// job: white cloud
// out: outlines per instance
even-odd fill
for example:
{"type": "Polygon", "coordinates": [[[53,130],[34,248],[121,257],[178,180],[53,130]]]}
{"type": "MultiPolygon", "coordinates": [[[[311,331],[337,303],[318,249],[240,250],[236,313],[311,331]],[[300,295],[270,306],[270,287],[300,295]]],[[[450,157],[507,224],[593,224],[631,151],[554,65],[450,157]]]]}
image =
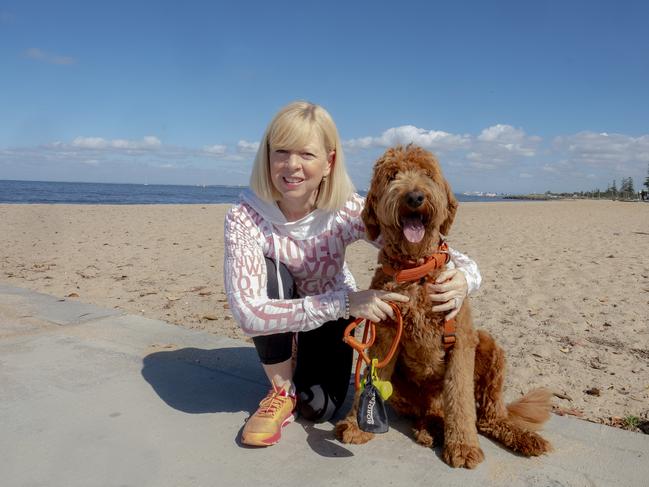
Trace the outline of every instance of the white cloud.
{"type": "Polygon", "coordinates": [[[239,140],[237,144],[237,148],[240,153],[256,153],[258,149],[259,145],[259,142],[249,142],[245,140],[239,140]]]}
{"type": "MultiPolygon", "coordinates": [[[[496,124],[470,135],[423,129],[410,125],[391,128],[376,135],[370,135],[345,142],[347,153],[347,166],[354,181],[360,188],[367,187],[372,165],[378,153],[386,147],[399,143],[414,142],[439,154],[443,169],[456,190],[477,189],[484,191],[524,192],[554,190],[583,190],[605,187],[615,179],[619,181],[624,177],[633,177],[639,187],[646,176],[649,159],[649,134],[634,137],[622,134],[583,132],[560,136],[547,141],[507,124],[496,124]]],[[[80,136],[68,141],[56,141],[46,145],[14,148],[0,147],[0,160],[4,173],[23,177],[31,171],[30,179],[41,173],[55,174],[58,167],[61,174],[74,174],[74,167],[97,168],[97,173],[115,168],[143,166],[178,175],[187,173],[186,179],[192,179],[188,168],[202,168],[206,171],[217,171],[224,179],[219,183],[230,184],[246,180],[252,160],[251,154],[257,150],[259,143],[240,139],[235,146],[216,144],[193,147],[167,145],[153,134],[138,139],[80,136]],[[13,173],[5,171],[11,166],[13,173]]]]}
{"type": "Polygon", "coordinates": [[[222,156],[226,154],[227,150],[227,146],[218,144],[214,144],[216,145],[203,146],[203,151],[209,155],[216,156],[222,156]]]}
{"type": "Polygon", "coordinates": [[[63,56],[56,54],[49,53],[39,48],[30,48],[25,50],[23,54],[28,58],[51,64],[64,65],[69,65],[74,64],[78,61],[74,58],[69,56],[63,56]]]}
{"type": "MultiPolygon", "coordinates": [[[[76,148],[102,150],[102,149],[133,150],[137,151],[142,150],[151,150],[160,148],[162,145],[160,140],[154,136],[146,136],[141,140],[137,140],[119,139],[109,140],[99,137],[77,137],[72,141],[71,146],[76,148]]],[[[55,142],[52,146],[59,147],[65,146],[59,142],[55,142]]]]}
{"type": "Polygon", "coordinates": [[[523,158],[528,158],[536,155],[538,146],[542,139],[537,136],[529,136],[522,129],[504,124],[499,124],[483,129],[477,137],[465,134],[455,134],[438,130],[428,130],[410,125],[401,126],[388,129],[379,136],[367,136],[349,140],[344,143],[345,148],[355,151],[389,147],[398,144],[414,143],[437,153],[456,152],[466,151],[465,159],[470,167],[483,170],[496,169],[501,166],[513,164],[523,158]]]}
{"type": "Polygon", "coordinates": [[[374,147],[388,147],[399,144],[404,144],[413,143],[430,150],[441,151],[453,150],[467,146],[469,141],[469,137],[465,135],[457,135],[442,131],[428,130],[410,125],[406,125],[388,129],[377,137],[365,137],[349,140],[344,143],[345,147],[351,149],[366,149],[374,147]]]}
{"type": "Polygon", "coordinates": [[[481,162],[491,162],[498,165],[508,164],[516,162],[522,158],[527,158],[535,156],[537,152],[537,148],[542,139],[537,136],[528,136],[522,129],[504,124],[498,124],[482,130],[472,145],[473,150],[467,157],[469,160],[481,162]]]}
{"type": "MultiPolygon", "coordinates": [[[[76,137],[72,142],[72,146],[74,147],[92,149],[102,149],[108,146],[108,142],[104,139],[100,137],[76,137]]],[[[55,147],[59,147],[63,145],[61,142],[56,142],[53,144],[55,147]]]]}
{"type": "Polygon", "coordinates": [[[505,124],[498,124],[482,130],[481,134],[477,137],[479,141],[492,142],[498,142],[502,143],[507,142],[517,142],[525,138],[526,136],[524,131],[505,124]]]}
{"type": "Polygon", "coordinates": [[[554,142],[554,149],[561,151],[566,151],[571,159],[577,162],[592,166],[632,163],[647,164],[649,160],[649,135],[634,137],[621,134],[597,133],[584,131],[573,135],[555,137],[554,142]]]}

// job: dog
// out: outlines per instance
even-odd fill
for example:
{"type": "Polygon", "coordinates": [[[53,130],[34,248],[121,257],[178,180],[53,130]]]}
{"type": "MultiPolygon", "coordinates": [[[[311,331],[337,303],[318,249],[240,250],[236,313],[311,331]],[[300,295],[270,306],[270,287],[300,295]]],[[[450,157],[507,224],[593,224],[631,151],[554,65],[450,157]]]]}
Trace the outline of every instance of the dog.
{"type": "MultiPolygon", "coordinates": [[[[443,445],[443,460],[452,467],[474,468],[485,459],[477,438],[478,431],[524,456],[536,456],[551,451],[551,444],[536,432],[549,419],[552,392],[538,388],[506,407],[502,397],[505,368],[505,354],[488,332],[473,328],[469,301],[465,299],[455,319],[455,344],[446,351],[443,341],[452,341],[444,328],[445,312],[432,312],[433,304],[426,289],[425,280],[432,282],[444,269],[444,264],[415,281],[396,282],[394,271],[415,267],[443,248],[444,235],[448,235],[459,205],[433,154],[412,144],[388,149],[376,162],[362,217],[369,238],[374,241],[381,235],[383,244],[370,288],[396,292],[410,296],[409,303],[397,303],[403,320],[403,334],[395,355],[385,367],[378,370],[379,379],[392,381],[394,391],[388,403],[398,414],[414,418],[414,439],[423,446],[443,445]]],[[[360,395],[358,390],[351,412],[335,426],[335,434],[342,443],[360,444],[369,441],[374,435],[360,430],[356,417],[360,395]]],[[[370,357],[384,358],[396,333],[396,322],[389,318],[376,325],[376,338],[368,353],[370,357]]]]}

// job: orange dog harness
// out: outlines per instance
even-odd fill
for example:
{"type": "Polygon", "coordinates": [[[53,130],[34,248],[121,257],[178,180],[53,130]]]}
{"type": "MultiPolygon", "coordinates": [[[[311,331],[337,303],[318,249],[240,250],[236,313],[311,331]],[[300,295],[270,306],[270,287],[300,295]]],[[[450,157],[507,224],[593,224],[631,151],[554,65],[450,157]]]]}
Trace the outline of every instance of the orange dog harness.
{"type": "MultiPolygon", "coordinates": [[[[371,360],[365,351],[374,344],[376,333],[376,323],[362,318],[358,318],[347,326],[344,333],[343,341],[356,350],[359,355],[355,370],[355,385],[358,390],[360,386],[360,375],[361,363],[365,362],[369,367],[371,360]],[[367,321],[361,343],[351,335],[353,329],[360,325],[363,321],[367,321]]],[[[382,264],[382,269],[385,274],[393,277],[397,283],[416,281],[427,277],[430,272],[443,266],[451,260],[446,242],[444,242],[439,246],[438,251],[434,253],[421,265],[398,270],[386,263],[382,264]]],[[[397,323],[397,331],[386,357],[377,363],[376,368],[383,368],[389,363],[395,352],[403,331],[403,321],[399,308],[393,303],[389,303],[395,313],[395,319],[397,323]]],[[[444,322],[443,343],[446,353],[454,346],[456,338],[455,318],[444,322]]]]}
{"type": "Polygon", "coordinates": [[[398,283],[413,281],[426,277],[430,272],[436,269],[441,268],[450,261],[450,256],[446,242],[443,242],[439,247],[437,252],[433,253],[424,263],[418,266],[398,270],[388,263],[383,263],[382,268],[383,272],[388,275],[394,277],[395,281],[398,283]]]}
{"type": "MultiPolygon", "coordinates": [[[[392,265],[385,263],[382,265],[382,269],[385,274],[393,277],[397,283],[408,282],[426,278],[431,271],[441,268],[450,261],[450,256],[446,242],[442,242],[439,246],[437,251],[430,256],[424,263],[418,266],[397,270],[392,265]]],[[[455,318],[444,322],[444,327],[443,342],[446,352],[454,346],[456,333],[455,318]]]]}

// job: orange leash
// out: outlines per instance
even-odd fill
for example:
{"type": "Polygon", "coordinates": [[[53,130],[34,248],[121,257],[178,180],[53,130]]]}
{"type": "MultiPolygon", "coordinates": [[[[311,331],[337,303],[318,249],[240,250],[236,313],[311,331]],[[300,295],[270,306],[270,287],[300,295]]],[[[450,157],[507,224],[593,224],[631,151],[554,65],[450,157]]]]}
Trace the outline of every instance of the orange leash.
{"type": "MultiPolygon", "coordinates": [[[[368,367],[371,363],[371,360],[365,351],[373,345],[376,337],[376,324],[369,320],[362,318],[358,318],[352,322],[346,327],[343,338],[343,341],[357,351],[359,355],[356,365],[355,374],[355,386],[357,390],[360,388],[360,372],[362,360],[368,367]],[[364,320],[367,322],[365,328],[362,341],[360,342],[351,335],[352,330],[361,324],[364,320]]],[[[393,303],[389,303],[394,310],[397,326],[397,331],[389,350],[385,357],[377,364],[377,368],[383,368],[388,364],[394,355],[401,338],[403,329],[403,320],[399,308],[393,303]]]]}

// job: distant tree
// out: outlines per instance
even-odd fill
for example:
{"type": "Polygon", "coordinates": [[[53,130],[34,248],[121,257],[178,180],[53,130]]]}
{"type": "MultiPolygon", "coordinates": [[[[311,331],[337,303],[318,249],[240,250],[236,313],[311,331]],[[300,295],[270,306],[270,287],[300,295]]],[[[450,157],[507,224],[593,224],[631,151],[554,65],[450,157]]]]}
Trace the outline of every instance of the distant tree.
{"type": "Polygon", "coordinates": [[[627,178],[623,178],[621,184],[620,190],[619,192],[622,198],[626,199],[630,199],[634,197],[635,191],[633,183],[633,177],[629,177],[627,178]]]}
{"type": "Polygon", "coordinates": [[[648,163],[647,172],[647,176],[643,184],[647,189],[648,191],[649,189],[649,165],[648,163]]]}

